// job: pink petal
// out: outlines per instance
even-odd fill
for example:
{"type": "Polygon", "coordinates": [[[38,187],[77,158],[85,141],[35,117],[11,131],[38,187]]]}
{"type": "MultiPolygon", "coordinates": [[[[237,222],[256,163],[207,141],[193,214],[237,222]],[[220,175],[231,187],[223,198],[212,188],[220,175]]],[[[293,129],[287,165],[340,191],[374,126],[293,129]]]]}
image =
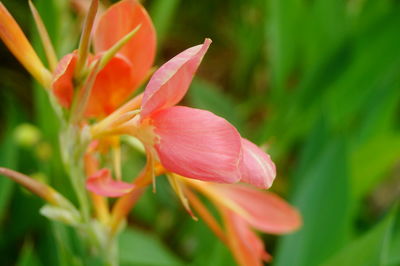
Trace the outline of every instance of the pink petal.
{"type": "Polygon", "coordinates": [[[87,179],[86,184],[86,188],[90,191],[94,193],[102,196],[111,197],[119,197],[124,195],[130,192],[134,187],[134,185],[120,181],[116,181],[112,179],[109,169],[104,168],[98,171],[87,179]]]}
{"type": "Polygon", "coordinates": [[[246,139],[242,138],[242,146],[243,158],[240,164],[241,181],[254,185],[261,188],[267,188],[271,187],[276,175],[276,168],[269,155],[267,154],[254,144],[246,139]]]}
{"type": "Polygon", "coordinates": [[[297,210],[295,209],[285,201],[278,196],[270,192],[257,190],[242,184],[230,185],[213,184],[218,190],[221,197],[226,197],[233,201],[241,207],[248,214],[245,218],[247,222],[257,229],[264,232],[276,234],[288,233],[299,228],[302,222],[301,218],[297,210]]]}
{"type": "Polygon", "coordinates": [[[179,106],[163,109],[151,116],[152,123],[159,138],[159,143],[155,145],[160,161],[165,168],[170,171],[187,177],[201,180],[228,183],[238,182],[240,175],[238,171],[238,166],[241,155],[241,145],[240,136],[236,129],[224,119],[213,114],[207,111],[179,106]]]}
{"type": "Polygon", "coordinates": [[[129,42],[125,44],[120,53],[128,58],[134,68],[133,85],[135,88],[139,86],[147,76],[153,63],[156,50],[156,33],[150,17],[142,5],[135,0],[122,0],[109,8],[101,17],[98,22],[94,35],[94,47],[96,53],[102,52],[110,48],[123,37],[139,25],[141,25],[140,29],[136,33],[129,42]]]}
{"type": "Polygon", "coordinates": [[[145,89],[142,104],[142,109],[141,114],[143,119],[156,111],[175,105],[183,98],[187,91],[195,73],[211,43],[211,39],[206,39],[202,45],[197,45],[182,52],[170,60],[158,69],[154,74],[145,89]]]}
{"type": "Polygon", "coordinates": [[[256,233],[255,233],[249,228],[249,224],[239,216],[233,212],[228,210],[224,210],[223,215],[225,223],[227,230],[227,234],[229,246],[235,258],[240,265],[245,266],[250,266],[248,265],[256,266],[260,266],[264,265],[262,261],[270,261],[272,258],[265,250],[263,241],[259,237],[256,233]]]}

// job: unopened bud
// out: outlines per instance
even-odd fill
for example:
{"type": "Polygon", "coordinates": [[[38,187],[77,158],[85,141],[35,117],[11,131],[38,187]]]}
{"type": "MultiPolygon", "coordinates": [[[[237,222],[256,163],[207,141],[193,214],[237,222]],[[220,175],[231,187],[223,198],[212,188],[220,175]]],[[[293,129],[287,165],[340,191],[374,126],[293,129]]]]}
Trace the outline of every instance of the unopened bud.
{"type": "Polygon", "coordinates": [[[56,206],[47,204],[40,209],[40,213],[44,216],[52,220],[58,221],[68,225],[75,226],[79,225],[80,221],[80,215],[74,209],[70,209],[56,206]]]}
{"type": "Polygon", "coordinates": [[[41,134],[38,128],[33,125],[26,123],[17,126],[14,132],[14,138],[18,145],[28,148],[33,146],[38,143],[41,137],[41,134]]]}
{"type": "Polygon", "coordinates": [[[35,150],[36,155],[40,160],[45,161],[49,160],[51,158],[52,152],[52,148],[50,144],[46,142],[42,142],[38,144],[35,150]]]}

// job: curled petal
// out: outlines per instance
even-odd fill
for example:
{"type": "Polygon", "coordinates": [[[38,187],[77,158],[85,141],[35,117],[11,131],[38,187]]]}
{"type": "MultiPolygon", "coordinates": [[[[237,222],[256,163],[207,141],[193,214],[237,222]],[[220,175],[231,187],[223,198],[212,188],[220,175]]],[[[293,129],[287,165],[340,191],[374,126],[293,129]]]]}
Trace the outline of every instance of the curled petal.
{"type": "Polygon", "coordinates": [[[248,223],[239,216],[233,212],[228,210],[223,210],[223,216],[227,231],[228,244],[235,258],[240,265],[245,266],[252,265],[256,266],[260,266],[264,265],[262,261],[269,261],[273,258],[265,251],[263,242],[256,233],[251,230],[248,223]]]}
{"type": "Polygon", "coordinates": [[[246,139],[242,138],[242,147],[243,157],[240,164],[241,181],[254,185],[261,188],[270,188],[276,175],[276,168],[269,155],[267,154],[254,144],[246,139]]]}
{"type": "Polygon", "coordinates": [[[154,60],[156,49],[156,35],[154,27],[148,14],[144,8],[135,0],[122,0],[109,8],[100,18],[94,33],[94,47],[96,53],[102,52],[109,49],[122,38],[138,26],[141,25],[137,33],[124,46],[120,51],[131,63],[134,69],[133,78],[134,82],[133,86],[136,87],[143,81],[149,72],[154,60]]]}
{"type": "Polygon", "coordinates": [[[75,67],[77,60],[77,56],[76,52],[65,55],[62,59],[61,59],[56,68],[54,73],[52,86],[53,92],[57,98],[59,102],[63,107],[68,108],[71,106],[73,98],[74,92],[74,88],[73,79],[75,67]]]}
{"type": "Polygon", "coordinates": [[[94,83],[86,110],[85,115],[87,117],[102,117],[108,115],[123,103],[133,92],[135,90],[132,65],[124,56],[116,54],[98,74],[94,83]]]}
{"type": "Polygon", "coordinates": [[[218,191],[221,197],[229,198],[249,214],[243,217],[250,224],[257,229],[266,233],[279,234],[291,232],[299,228],[302,222],[298,211],[291,206],[285,201],[278,196],[270,192],[257,190],[247,186],[239,184],[233,185],[226,185],[214,184],[218,191]]]}
{"type": "Polygon", "coordinates": [[[211,43],[211,39],[206,39],[202,45],[198,45],[188,49],[177,55],[162,66],[154,73],[145,90],[142,103],[142,109],[141,114],[143,118],[157,111],[177,104],[183,97],[186,93],[192,80],[194,75],[211,43]]]}
{"type": "Polygon", "coordinates": [[[238,170],[238,165],[241,154],[241,147],[240,136],[236,129],[224,119],[213,114],[207,111],[179,106],[163,109],[151,116],[152,122],[155,132],[158,137],[158,141],[155,145],[160,161],[165,168],[170,171],[190,178],[225,183],[233,183],[238,181],[240,177],[238,170]]]}
{"type": "Polygon", "coordinates": [[[101,169],[87,179],[86,188],[90,191],[98,195],[109,197],[119,197],[124,195],[132,191],[135,185],[120,181],[116,181],[112,179],[109,169],[101,169]]]}

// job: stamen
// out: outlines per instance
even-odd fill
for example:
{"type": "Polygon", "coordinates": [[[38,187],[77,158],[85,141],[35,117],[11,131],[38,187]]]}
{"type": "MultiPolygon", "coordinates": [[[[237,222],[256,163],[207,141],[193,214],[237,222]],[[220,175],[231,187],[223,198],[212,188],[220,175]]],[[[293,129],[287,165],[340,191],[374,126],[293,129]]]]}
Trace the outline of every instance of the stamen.
{"type": "Polygon", "coordinates": [[[172,173],[168,173],[167,176],[169,182],[172,187],[180,200],[182,204],[193,220],[198,221],[198,219],[194,214],[191,209],[188,200],[183,192],[182,185],[176,177],[172,173]]]}
{"type": "Polygon", "coordinates": [[[147,156],[148,164],[147,166],[150,167],[149,169],[151,177],[152,183],[152,187],[153,193],[156,193],[156,189],[155,170],[155,164],[154,155],[151,147],[147,146],[145,146],[147,156]]]}
{"type": "Polygon", "coordinates": [[[113,163],[115,175],[117,180],[120,181],[122,180],[121,160],[121,150],[120,141],[119,137],[115,137],[115,141],[113,144],[113,149],[112,147],[113,155],[113,163]]]}

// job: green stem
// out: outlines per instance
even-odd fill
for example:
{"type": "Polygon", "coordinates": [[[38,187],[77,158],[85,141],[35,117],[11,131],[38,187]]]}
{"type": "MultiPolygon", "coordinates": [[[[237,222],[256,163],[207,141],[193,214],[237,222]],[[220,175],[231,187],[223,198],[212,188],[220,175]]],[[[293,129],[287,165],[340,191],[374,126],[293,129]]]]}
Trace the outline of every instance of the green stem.
{"type": "Polygon", "coordinates": [[[108,244],[104,254],[105,254],[105,265],[110,266],[118,266],[118,245],[116,237],[111,237],[108,242],[108,244]]]}
{"type": "Polygon", "coordinates": [[[73,165],[69,165],[70,169],[70,177],[73,188],[78,200],[82,217],[84,223],[88,223],[90,220],[90,211],[87,194],[86,193],[84,180],[85,180],[81,167],[77,167],[73,165]]]}
{"type": "Polygon", "coordinates": [[[83,168],[83,156],[87,146],[87,142],[89,142],[85,140],[84,132],[77,126],[70,124],[63,133],[61,137],[61,146],[63,154],[63,160],[64,166],[69,175],[72,186],[78,200],[83,222],[85,224],[90,222],[90,211],[88,198],[85,187],[85,179],[86,179],[83,168]]]}
{"type": "Polygon", "coordinates": [[[117,238],[110,232],[110,228],[101,223],[96,220],[91,220],[90,213],[89,199],[86,190],[85,182],[86,178],[84,170],[83,160],[84,154],[87,148],[90,138],[86,129],[73,124],[70,124],[62,134],[61,143],[63,154],[63,159],[65,167],[68,172],[74,191],[79,202],[80,211],[82,218],[81,235],[86,244],[92,251],[95,250],[97,255],[101,256],[104,262],[104,265],[114,266],[118,266],[118,253],[117,238]]]}

